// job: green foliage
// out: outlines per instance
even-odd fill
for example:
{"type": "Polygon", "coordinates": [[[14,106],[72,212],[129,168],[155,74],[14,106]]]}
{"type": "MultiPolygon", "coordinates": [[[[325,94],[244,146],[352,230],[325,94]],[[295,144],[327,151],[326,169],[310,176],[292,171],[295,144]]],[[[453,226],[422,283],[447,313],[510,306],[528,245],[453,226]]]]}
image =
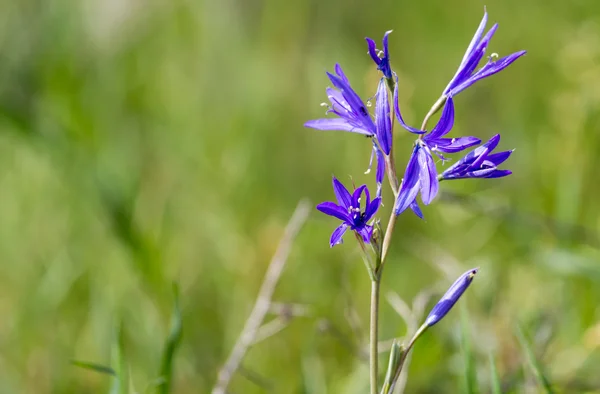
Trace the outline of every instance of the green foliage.
{"type": "MultiPolygon", "coordinates": [[[[379,40],[389,28],[391,61],[400,78],[400,100],[406,122],[413,123],[422,118],[452,76],[481,17],[484,3],[468,1],[392,2],[237,0],[229,1],[25,0],[0,2],[0,312],[0,393],[105,393],[115,387],[166,390],[157,375],[170,379],[171,393],[208,393],[245,321],[285,223],[301,197],[317,202],[332,199],[331,175],[372,184],[374,174],[364,175],[371,150],[368,140],[355,135],[303,129],[303,121],[324,116],[326,71],[339,61],[362,97],[373,97],[379,76],[368,55],[364,36],[379,40]],[[113,368],[118,378],[72,365],[70,360],[96,360],[113,368]],[[179,283],[181,308],[173,309],[172,282],[179,283]],[[179,337],[176,321],[184,321],[185,336],[179,337]],[[114,343],[114,325],[120,326],[119,341],[114,343]]],[[[471,368],[483,387],[489,387],[488,352],[494,353],[502,389],[525,393],[531,386],[521,348],[511,329],[514,321],[541,322],[527,326],[530,338],[543,338],[535,359],[552,379],[553,388],[567,392],[593,391],[597,387],[600,281],[599,225],[600,111],[600,3],[595,0],[492,0],[485,2],[491,20],[501,25],[489,49],[502,55],[524,48],[530,52],[508,69],[456,97],[456,135],[502,136],[501,149],[517,148],[509,164],[515,175],[494,182],[466,181],[443,185],[444,195],[425,209],[426,223],[405,213],[397,223],[382,284],[382,295],[391,289],[409,302],[425,288],[441,295],[448,282],[469,267],[479,266],[481,271],[461,302],[469,312],[471,368]]],[[[370,283],[351,240],[330,250],[327,240],[336,223],[315,212],[299,236],[274,296],[276,302],[302,304],[309,312],[289,318],[286,328],[251,348],[230,387],[232,393],[325,393],[365,392],[369,378],[363,355],[370,283]],[[324,318],[334,328],[327,333],[315,331],[324,318]]],[[[462,388],[466,372],[461,368],[460,315],[453,312],[420,339],[412,355],[406,392],[456,392],[462,388]]],[[[407,335],[403,321],[382,301],[380,335],[382,341],[407,335]]],[[[404,169],[413,137],[396,130],[397,164],[404,169]]],[[[386,190],[381,218],[384,225],[392,203],[386,190]]]]}

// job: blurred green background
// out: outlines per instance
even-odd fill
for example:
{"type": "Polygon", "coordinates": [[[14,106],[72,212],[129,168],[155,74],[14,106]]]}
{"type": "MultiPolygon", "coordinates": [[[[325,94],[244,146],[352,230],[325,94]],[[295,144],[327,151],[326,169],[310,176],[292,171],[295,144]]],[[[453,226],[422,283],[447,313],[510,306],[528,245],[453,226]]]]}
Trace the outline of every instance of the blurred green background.
{"type": "MultiPolygon", "coordinates": [[[[1,1],[0,7],[0,393],[101,393],[110,389],[110,377],[70,365],[73,358],[110,366],[115,327],[121,326],[127,363],[136,392],[150,392],[158,374],[173,305],[172,282],[180,283],[184,336],[174,361],[173,393],[207,393],[240,332],[285,225],[300,198],[307,197],[313,204],[332,199],[331,176],[372,185],[372,175],[364,175],[371,147],[358,135],[305,129],[302,122],[323,116],[327,70],[341,62],[355,89],[365,98],[374,95],[379,76],[367,53],[364,36],[379,40],[389,28],[392,65],[399,76],[404,119],[416,126],[453,75],[480,20],[484,5],[500,27],[488,50],[503,55],[525,48],[529,53],[505,71],[458,95],[455,135],[475,135],[485,139],[501,131],[501,148],[517,148],[507,165],[515,175],[495,181],[458,181],[442,185],[445,194],[425,210],[426,222],[406,213],[399,219],[382,285],[381,340],[406,336],[407,325],[387,301],[432,305],[458,273],[478,265],[482,270],[459,307],[417,343],[405,392],[409,393],[490,392],[489,354],[494,357],[505,392],[536,393],[539,389],[513,330],[520,323],[549,379],[562,392],[600,392],[600,321],[599,184],[600,152],[600,4],[595,0],[409,1],[143,0],[1,1]]],[[[329,249],[327,240],[337,221],[313,211],[294,246],[273,300],[303,305],[307,315],[291,318],[284,330],[252,347],[231,384],[231,393],[365,393],[369,371],[362,355],[367,334],[369,281],[350,235],[345,245],[329,249]]],[[[399,132],[396,138],[398,168],[404,169],[413,137],[399,132]]],[[[385,221],[392,204],[386,188],[382,217],[385,221]]]]}

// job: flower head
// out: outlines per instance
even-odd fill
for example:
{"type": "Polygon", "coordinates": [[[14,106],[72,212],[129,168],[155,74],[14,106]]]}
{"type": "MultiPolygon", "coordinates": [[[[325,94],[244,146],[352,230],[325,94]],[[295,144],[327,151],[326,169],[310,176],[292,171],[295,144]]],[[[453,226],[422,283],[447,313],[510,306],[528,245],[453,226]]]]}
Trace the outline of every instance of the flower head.
{"type": "Polygon", "coordinates": [[[498,28],[498,24],[494,24],[486,34],[482,37],[488,19],[487,12],[484,12],[483,18],[466,52],[456,73],[443,92],[443,95],[452,96],[457,94],[473,84],[477,81],[492,75],[502,70],[507,67],[520,57],[524,55],[527,51],[519,51],[499,59],[496,54],[492,54],[485,65],[475,72],[475,70],[484,55],[488,45],[492,37],[498,28]]]}
{"type": "Polygon", "coordinates": [[[370,137],[376,135],[376,127],[362,100],[352,88],[340,65],[336,64],[335,69],[336,75],[327,72],[328,76],[335,88],[327,88],[326,91],[331,104],[327,112],[337,115],[337,118],[326,118],[308,121],[304,125],[308,127],[320,130],[336,130],[347,131],[365,135],[370,137]]]}
{"type": "Polygon", "coordinates": [[[441,178],[447,180],[451,179],[474,178],[497,178],[506,176],[512,173],[510,170],[500,170],[496,168],[509,158],[513,150],[495,153],[491,153],[496,147],[500,140],[500,135],[496,134],[486,143],[471,151],[460,160],[446,170],[441,174],[441,178]]]}
{"type": "Polygon", "coordinates": [[[410,132],[421,134],[421,138],[417,140],[408,164],[395,206],[395,213],[399,214],[409,207],[422,219],[422,214],[418,208],[415,199],[420,190],[423,203],[427,205],[436,197],[439,188],[436,167],[433,157],[433,153],[443,160],[447,160],[441,153],[455,153],[480,143],[480,139],[470,136],[466,137],[450,138],[445,137],[450,131],[454,124],[454,104],[451,96],[447,98],[443,111],[438,122],[430,132],[415,129],[409,126],[403,121],[398,104],[398,92],[397,87],[394,94],[394,104],[396,115],[400,124],[410,132]]]}
{"type": "Polygon", "coordinates": [[[388,36],[392,31],[390,30],[385,33],[383,39],[383,51],[377,51],[376,47],[376,43],[370,38],[366,38],[369,54],[379,69],[383,74],[388,79],[392,78],[392,72],[390,64],[390,60],[388,46],[388,36]]]}
{"type": "Polygon", "coordinates": [[[431,327],[441,320],[451,309],[462,295],[471,283],[474,277],[478,273],[478,268],[474,268],[461,275],[452,285],[434,307],[429,314],[423,326],[431,327]]]}
{"type": "Polygon", "coordinates": [[[342,224],[336,228],[332,234],[330,241],[330,247],[343,242],[342,238],[348,227],[360,235],[366,244],[370,242],[373,229],[371,225],[367,224],[372,218],[377,211],[382,199],[378,197],[371,201],[369,192],[366,185],[362,185],[351,194],[340,181],[333,177],[333,186],[337,201],[337,204],[333,202],[324,202],[316,206],[318,210],[326,214],[337,218],[342,221],[342,224]],[[361,198],[364,193],[366,197],[364,212],[361,209],[361,198]]]}

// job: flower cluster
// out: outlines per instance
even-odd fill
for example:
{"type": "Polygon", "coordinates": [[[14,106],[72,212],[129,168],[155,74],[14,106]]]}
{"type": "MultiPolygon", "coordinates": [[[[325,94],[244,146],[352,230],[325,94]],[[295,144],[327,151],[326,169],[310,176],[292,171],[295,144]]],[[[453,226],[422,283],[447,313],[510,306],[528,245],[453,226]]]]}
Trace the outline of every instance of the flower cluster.
{"type": "MultiPolygon", "coordinates": [[[[335,65],[335,74],[326,73],[333,86],[326,89],[329,101],[327,113],[335,116],[305,122],[305,126],[320,130],[340,130],[364,135],[372,139],[372,156],[377,157],[376,183],[377,187],[375,211],[368,205],[358,219],[350,215],[348,209],[359,209],[355,202],[340,200],[342,185],[334,178],[334,188],[340,209],[331,210],[329,205],[320,204],[318,208],[323,212],[339,219],[343,222],[333,233],[330,244],[335,245],[341,242],[341,236],[348,227],[359,234],[367,244],[371,241],[367,236],[371,228],[367,221],[372,219],[380,205],[381,187],[386,171],[391,177],[395,177],[396,169],[392,168],[393,132],[394,115],[401,127],[417,136],[400,186],[394,190],[395,179],[390,179],[395,196],[394,211],[398,215],[409,207],[422,219],[423,215],[417,201],[418,194],[423,204],[428,205],[438,195],[440,181],[467,178],[497,178],[512,174],[508,171],[496,168],[509,157],[512,151],[493,153],[501,136],[495,135],[486,143],[476,148],[454,164],[438,175],[436,161],[444,163],[449,160],[446,155],[457,153],[481,144],[481,140],[475,136],[447,137],[454,125],[455,115],[454,96],[477,82],[506,68],[526,52],[519,51],[502,58],[495,54],[490,55],[486,63],[478,69],[490,41],[498,28],[496,23],[484,34],[488,16],[486,11],[482,20],[463,57],[457,70],[419,129],[405,122],[400,110],[398,77],[391,68],[388,42],[391,31],[387,31],[383,38],[383,50],[379,51],[374,40],[367,38],[368,53],[383,75],[377,87],[374,116],[370,114],[365,103],[352,87],[340,64],[335,65]],[[426,130],[426,123],[433,114],[443,108],[442,113],[437,123],[431,130],[426,130]],[[390,99],[393,103],[394,111],[391,115],[390,99]],[[339,210],[346,210],[343,216],[339,210]]],[[[366,186],[362,186],[353,193],[360,191],[368,193],[366,186]]]]}

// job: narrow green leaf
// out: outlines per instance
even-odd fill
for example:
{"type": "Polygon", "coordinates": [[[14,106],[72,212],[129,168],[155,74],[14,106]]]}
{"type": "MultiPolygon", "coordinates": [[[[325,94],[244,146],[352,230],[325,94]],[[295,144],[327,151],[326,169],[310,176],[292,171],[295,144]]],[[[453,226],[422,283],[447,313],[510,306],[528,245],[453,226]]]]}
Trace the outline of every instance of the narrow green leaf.
{"type": "Polygon", "coordinates": [[[122,326],[119,325],[115,332],[111,353],[111,364],[113,365],[116,374],[109,392],[111,394],[128,394],[129,390],[129,378],[128,367],[126,361],[124,347],[124,338],[122,326]]]}
{"type": "Polygon", "coordinates": [[[501,383],[497,370],[494,355],[490,352],[489,356],[490,370],[490,381],[492,394],[502,394],[501,383]]]}
{"type": "Polygon", "coordinates": [[[75,360],[71,360],[71,364],[75,366],[96,372],[105,374],[113,376],[117,376],[116,375],[115,371],[111,368],[107,366],[102,365],[90,362],[75,360]]]}
{"type": "Polygon", "coordinates": [[[535,354],[531,345],[525,335],[520,325],[517,325],[515,331],[517,338],[521,345],[525,354],[526,359],[528,364],[532,371],[540,387],[546,394],[553,394],[554,392],[548,378],[544,375],[542,365],[536,360],[535,354]]]}
{"type": "Polygon", "coordinates": [[[162,358],[160,374],[160,383],[157,387],[159,394],[168,394],[170,391],[173,372],[173,363],[175,353],[181,341],[183,330],[182,317],[179,302],[179,290],[177,284],[173,284],[174,300],[170,328],[170,332],[165,344],[162,358]]]}
{"type": "Polygon", "coordinates": [[[479,391],[477,382],[475,362],[472,352],[472,344],[470,339],[469,318],[467,310],[463,303],[461,306],[461,346],[463,351],[465,374],[465,393],[470,394],[477,394],[479,391]]]}

